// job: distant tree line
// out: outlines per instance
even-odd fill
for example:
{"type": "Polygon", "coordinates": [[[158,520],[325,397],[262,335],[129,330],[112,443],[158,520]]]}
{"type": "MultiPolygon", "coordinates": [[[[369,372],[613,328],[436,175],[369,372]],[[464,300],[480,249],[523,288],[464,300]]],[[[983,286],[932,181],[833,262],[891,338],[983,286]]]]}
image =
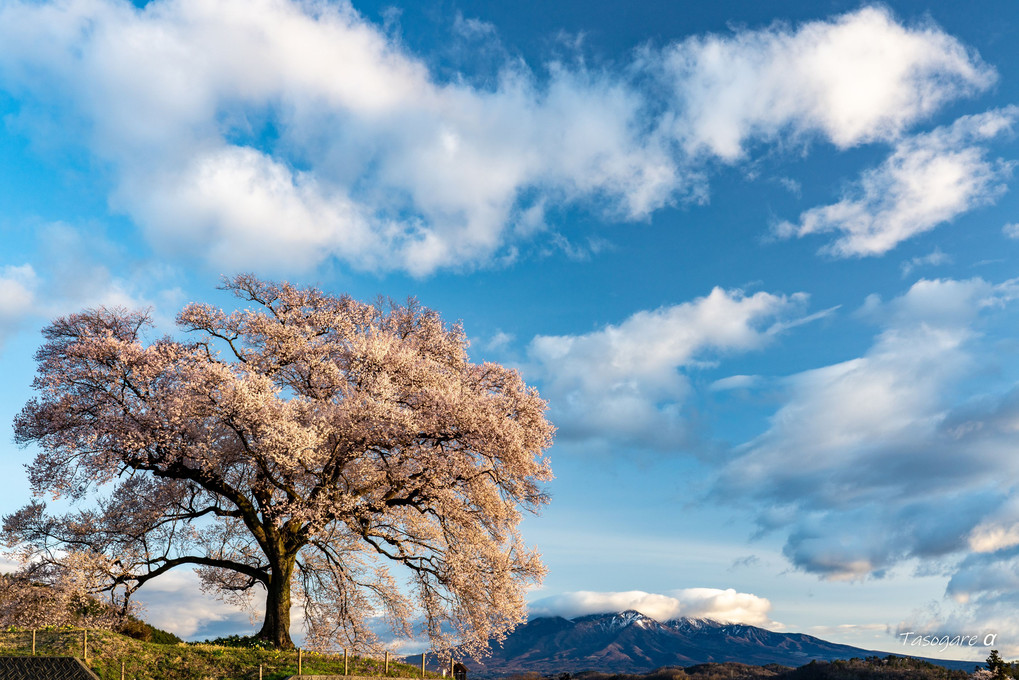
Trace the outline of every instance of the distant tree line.
{"type": "Polygon", "coordinates": [[[985,668],[975,661],[973,672],[949,669],[927,661],[890,655],[883,658],[875,656],[859,659],[813,662],[797,668],[773,664],[758,666],[731,662],[702,664],[686,667],[664,667],[647,674],[613,674],[589,671],[575,674],[568,679],[560,675],[544,677],[537,673],[526,673],[512,676],[506,680],[1004,680],[1008,678],[1019,678],[1019,662],[1005,662],[995,649],[987,659],[985,668]]]}

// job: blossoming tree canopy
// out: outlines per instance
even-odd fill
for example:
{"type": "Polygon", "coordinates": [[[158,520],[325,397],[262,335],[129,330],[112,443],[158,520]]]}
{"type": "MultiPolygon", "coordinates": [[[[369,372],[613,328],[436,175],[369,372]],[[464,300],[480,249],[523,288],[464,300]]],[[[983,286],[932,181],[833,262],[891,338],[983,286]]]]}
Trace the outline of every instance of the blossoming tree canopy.
{"type": "Polygon", "coordinates": [[[545,454],[555,430],[545,418],[546,402],[513,371],[495,363],[471,363],[463,330],[415,303],[372,305],[313,289],[238,276],[224,285],[248,306],[231,314],[198,302],[185,307],[176,321],[193,339],[142,341],[150,320],[145,313],[100,308],[58,319],[44,331],[46,340],[38,352],[37,393],[14,422],[17,442],[38,445],[39,453],[28,469],[35,494],[66,498],[83,508],[61,516],[50,515],[39,499],[4,520],[4,540],[19,545],[25,560],[59,563],[68,555],[88,553],[90,567],[101,572],[106,590],[125,598],[150,579],[178,566],[195,566],[206,584],[227,595],[265,591],[265,618],[258,636],[280,647],[293,646],[289,635],[291,602],[303,604],[311,642],[368,648],[377,643],[368,619],[382,615],[398,634],[412,634],[418,620],[436,649],[460,645],[463,652],[480,652],[491,638],[500,639],[525,617],[524,590],[544,575],[538,553],[524,545],[517,529],[523,511],[536,512],[548,499],[540,483],[552,477],[545,454]]]}

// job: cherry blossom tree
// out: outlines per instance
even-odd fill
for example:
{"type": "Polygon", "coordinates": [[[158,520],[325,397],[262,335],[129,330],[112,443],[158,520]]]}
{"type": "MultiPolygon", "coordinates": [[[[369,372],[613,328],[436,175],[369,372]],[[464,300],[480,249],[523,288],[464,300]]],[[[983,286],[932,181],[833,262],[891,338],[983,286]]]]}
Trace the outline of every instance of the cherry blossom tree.
{"type": "Polygon", "coordinates": [[[51,626],[75,626],[91,628],[120,629],[128,619],[128,602],[105,601],[96,599],[92,594],[104,589],[103,569],[95,569],[95,556],[87,553],[73,552],[64,555],[62,566],[44,562],[34,562],[13,573],[0,574],[0,628],[15,627],[25,629],[36,629],[51,626]]]}
{"type": "Polygon", "coordinates": [[[44,331],[45,342],[38,352],[37,394],[14,421],[17,442],[38,445],[38,455],[28,468],[36,500],[4,520],[3,537],[29,563],[64,564],[69,555],[88,555],[92,569],[103,574],[103,587],[125,599],[146,582],[176,567],[196,567],[206,587],[228,597],[265,593],[264,622],[257,636],[281,648],[290,647],[291,604],[303,604],[311,642],[369,649],[379,643],[370,624],[381,616],[399,636],[425,632],[435,648],[475,653],[525,619],[524,590],[545,574],[538,553],[524,545],[517,528],[523,511],[536,512],[549,500],[540,483],[552,477],[545,453],[553,438],[544,400],[513,371],[495,363],[471,363],[463,330],[417,304],[367,304],[311,288],[265,282],[244,274],[224,283],[247,307],[231,314],[206,304],[189,304],[176,319],[192,340],[143,340],[151,325],[148,313],[100,308],[57,319],[44,331]],[[51,515],[41,497],[47,494],[73,503],[70,513],[51,515]]]}

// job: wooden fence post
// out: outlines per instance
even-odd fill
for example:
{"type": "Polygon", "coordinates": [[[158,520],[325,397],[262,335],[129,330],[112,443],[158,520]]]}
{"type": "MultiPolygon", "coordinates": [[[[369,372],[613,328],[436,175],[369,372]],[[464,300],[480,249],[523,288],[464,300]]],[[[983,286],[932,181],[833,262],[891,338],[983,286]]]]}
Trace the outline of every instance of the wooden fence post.
{"type": "Polygon", "coordinates": [[[32,631],[32,656],[36,655],[36,631],[34,628],[32,631]]]}
{"type": "Polygon", "coordinates": [[[86,665],[88,664],[87,643],[87,629],[83,629],[83,658],[86,665]]]}
{"type": "Polygon", "coordinates": [[[125,680],[125,664],[124,660],[122,660],[121,667],[121,674],[120,676],[121,680],[125,680]]]}
{"type": "Polygon", "coordinates": [[[348,668],[348,657],[347,650],[348,649],[344,648],[344,676],[349,675],[348,668]]]}
{"type": "Polygon", "coordinates": [[[425,652],[422,652],[421,663],[421,678],[424,678],[425,674],[425,659],[426,655],[425,652]]]}
{"type": "Polygon", "coordinates": [[[385,653],[385,674],[388,675],[389,670],[390,652],[387,650],[385,653]]]}
{"type": "Polygon", "coordinates": [[[303,650],[300,648],[298,648],[298,674],[299,678],[302,674],[302,664],[303,650]]]}
{"type": "Polygon", "coordinates": [[[259,664],[259,680],[262,680],[263,676],[263,669],[262,664],[259,664]]]}

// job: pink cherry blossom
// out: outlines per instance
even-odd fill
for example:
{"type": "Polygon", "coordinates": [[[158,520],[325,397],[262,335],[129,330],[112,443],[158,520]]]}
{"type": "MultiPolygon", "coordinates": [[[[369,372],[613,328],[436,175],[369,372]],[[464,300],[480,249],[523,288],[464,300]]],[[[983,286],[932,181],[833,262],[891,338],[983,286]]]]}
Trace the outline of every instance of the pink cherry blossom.
{"type": "Polygon", "coordinates": [[[39,447],[29,472],[35,495],[68,499],[83,509],[59,516],[48,515],[40,499],[4,520],[4,537],[27,561],[75,568],[71,555],[87,555],[95,588],[120,593],[124,600],[147,581],[179,566],[197,567],[207,589],[242,599],[264,590],[266,611],[259,637],[290,648],[290,606],[303,604],[310,641],[320,646],[377,647],[368,619],[382,615],[398,634],[411,635],[419,624],[435,648],[477,652],[525,619],[524,589],[540,581],[545,570],[536,551],[524,545],[517,528],[523,511],[536,512],[549,500],[540,483],[552,477],[545,453],[555,430],[545,418],[546,402],[513,371],[495,363],[471,363],[464,331],[415,302],[366,304],[310,288],[265,282],[244,274],[224,283],[248,308],[230,313],[199,303],[187,305],[176,320],[191,340],[162,338],[146,344],[143,335],[151,326],[147,313],[100,308],[57,319],[44,332],[46,340],[38,352],[37,395],[14,422],[17,442],[39,447]]]}

